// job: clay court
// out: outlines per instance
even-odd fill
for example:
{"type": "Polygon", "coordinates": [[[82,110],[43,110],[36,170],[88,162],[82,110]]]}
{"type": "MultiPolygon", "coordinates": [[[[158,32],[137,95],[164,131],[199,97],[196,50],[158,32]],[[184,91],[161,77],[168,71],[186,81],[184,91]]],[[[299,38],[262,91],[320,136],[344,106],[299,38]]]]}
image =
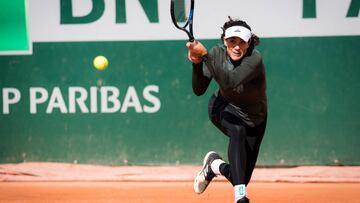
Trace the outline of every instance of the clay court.
{"type": "MultiPolygon", "coordinates": [[[[13,202],[35,203],[46,202],[67,202],[72,203],[99,202],[116,203],[114,202],[131,203],[182,203],[186,202],[191,203],[214,203],[225,202],[229,203],[233,201],[232,187],[227,182],[214,182],[203,195],[196,195],[192,190],[192,182],[6,182],[0,184],[0,202],[8,203],[13,202]]],[[[359,194],[360,188],[360,184],[350,183],[253,183],[248,189],[252,202],[279,202],[283,203],[294,202],[315,202],[320,203],[324,202],[328,203],[331,202],[348,203],[360,202],[359,194]]]]}
{"type": "Polygon", "coordinates": [[[252,203],[360,203],[360,56],[360,0],[297,0],[287,1],[255,0],[50,0],[0,0],[0,131],[0,203],[234,203],[234,197],[239,198],[246,192],[252,203]],[[212,172],[227,171],[238,191],[223,177],[216,177],[203,194],[194,194],[193,181],[203,162],[209,164],[212,172]],[[209,151],[215,151],[230,165],[222,167],[218,156],[203,160],[209,151]],[[257,165],[245,190],[243,186],[255,164],[257,165]]]}
{"type": "MultiPolygon", "coordinates": [[[[232,186],[222,178],[217,178],[202,195],[198,195],[193,192],[192,185],[192,178],[200,166],[120,166],[116,167],[57,163],[24,163],[20,164],[0,164],[0,203],[7,203],[23,202],[25,203],[58,202],[81,203],[89,202],[126,203],[202,203],[229,203],[233,202],[232,186]]],[[[292,202],[314,202],[318,203],[327,202],[340,203],[349,202],[360,202],[360,167],[303,166],[288,168],[256,168],[254,172],[253,181],[247,189],[252,203],[271,202],[287,203],[292,202]]]]}

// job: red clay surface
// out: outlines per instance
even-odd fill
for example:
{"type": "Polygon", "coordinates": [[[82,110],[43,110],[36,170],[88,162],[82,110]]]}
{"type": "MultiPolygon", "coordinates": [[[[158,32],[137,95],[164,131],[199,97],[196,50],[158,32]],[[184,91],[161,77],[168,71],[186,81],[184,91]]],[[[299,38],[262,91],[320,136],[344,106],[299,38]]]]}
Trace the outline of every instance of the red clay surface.
{"type": "MultiPolygon", "coordinates": [[[[58,203],[62,202],[77,203],[185,203],[233,203],[233,187],[223,178],[216,178],[203,195],[198,195],[193,192],[192,185],[193,178],[201,166],[104,166],[61,163],[43,163],[29,162],[31,163],[7,164],[0,164],[0,203],[58,203]]],[[[285,203],[309,202],[320,203],[360,203],[360,166],[339,167],[327,166],[301,166],[290,168],[256,168],[251,182],[248,188],[248,193],[252,203],[270,202],[285,203]]]]}
{"type": "MultiPolygon", "coordinates": [[[[226,182],[213,182],[203,194],[198,195],[193,192],[191,182],[0,182],[0,203],[56,203],[60,202],[75,203],[132,203],[233,203],[233,193],[231,185],[226,182]]],[[[311,202],[322,203],[355,203],[360,202],[360,183],[251,183],[248,188],[248,193],[252,203],[272,202],[283,203],[311,202]]]]}
{"type": "MultiPolygon", "coordinates": [[[[112,166],[90,165],[78,164],[60,163],[26,162],[27,163],[9,164],[0,164],[0,182],[3,181],[128,181],[154,182],[167,181],[192,181],[197,171],[201,169],[201,166],[188,166],[184,165],[178,166],[112,166]]],[[[319,183],[324,182],[360,183],[360,166],[299,166],[301,167],[283,168],[255,168],[252,178],[252,182],[314,182],[319,183]]],[[[223,178],[219,180],[226,180],[223,178]]]]}

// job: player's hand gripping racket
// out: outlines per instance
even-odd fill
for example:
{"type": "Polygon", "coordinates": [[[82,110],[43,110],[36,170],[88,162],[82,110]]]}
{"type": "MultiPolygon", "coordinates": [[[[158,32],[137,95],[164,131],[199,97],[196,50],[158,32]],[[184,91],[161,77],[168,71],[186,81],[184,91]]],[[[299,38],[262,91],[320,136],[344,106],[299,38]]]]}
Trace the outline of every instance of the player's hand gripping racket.
{"type": "Polygon", "coordinates": [[[170,9],[172,21],[176,28],[185,32],[188,36],[190,42],[192,42],[195,40],[193,34],[193,25],[194,5],[194,0],[171,0],[171,7],[170,9]]]}

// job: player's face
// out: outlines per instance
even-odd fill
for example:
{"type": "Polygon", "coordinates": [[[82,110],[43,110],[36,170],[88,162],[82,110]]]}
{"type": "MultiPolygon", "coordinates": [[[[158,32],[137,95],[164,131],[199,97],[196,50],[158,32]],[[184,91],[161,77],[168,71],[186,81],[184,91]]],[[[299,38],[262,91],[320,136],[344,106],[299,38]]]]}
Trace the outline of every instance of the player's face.
{"type": "Polygon", "coordinates": [[[229,37],[231,38],[225,39],[225,44],[227,48],[227,52],[230,57],[233,61],[237,61],[239,60],[243,57],[247,50],[249,46],[249,43],[245,41],[238,37],[229,37]]]}

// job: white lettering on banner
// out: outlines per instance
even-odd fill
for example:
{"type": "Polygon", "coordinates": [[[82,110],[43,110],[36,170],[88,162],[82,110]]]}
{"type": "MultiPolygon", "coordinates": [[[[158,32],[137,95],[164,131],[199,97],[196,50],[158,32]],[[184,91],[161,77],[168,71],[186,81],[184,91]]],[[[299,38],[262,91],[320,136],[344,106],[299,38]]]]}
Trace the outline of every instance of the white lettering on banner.
{"type": "Polygon", "coordinates": [[[44,103],[48,98],[48,93],[46,89],[41,87],[33,87],[31,88],[30,89],[30,113],[32,114],[36,114],[37,112],[37,105],[40,104],[44,103]],[[40,94],[40,97],[37,97],[38,94],[40,94]]]}
{"type": "Polygon", "coordinates": [[[134,108],[137,113],[141,113],[143,111],[138,97],[134,87],[132,86],[131,85],[128,89],[127,93],[124,99],[122,109],[121,107],[121,112],[126,112],[129,107],[134,107],[134,108]]]}
{"type": "MultiPolygon", "coordinates": [[[[59,87],[55,87],[50,91],[42,87],[29,87],[29,98],[30,114],[44,113],[51,114],[55,111],[63,114],[86,113],[127,113],[131,108],[137,113],[155,113],[159,111],[161,106],[160,99],[154,94],[159,92],[159,86],[155,85],[147,85],[142,92],[142,99],[140,99],[136,89],[134,86],[129,86],[124,94],[122,102],[120,96],[122,96],[120,90],[116,87],[112,86],[90,87],[89,90],[83,87],[68,87],[66,96],[59,87]],[[100,100],[100,112],[98,112],[98,97],[100,100]],[[39,107],[46,110],[38,111],[39,107]],[[143,104],[140,102],[142,101],[146,102],[143,104]]],[[[6,88],[2,88],[2,114],[11,114],[10,107],[21,102],[21,92],[17,88],[10,87],[6,88]]]]}
{"type": "Polygon", "coordinates": [[[161,104],[159,99],[151,94],[151,92],[155,92],[158,93],[159,91],[159,87],[157,86],[146,86],[143,92],[143,97],[148,101],[154,105],[155,106],[151,107],[146,105],[144,105],[144,111],[148,113],[153,113],[157,112],[160,108],[161,104]]]}
{"type": "Polygon", "coordinates": [[[114,87],[106,86],[108,87],[101,87],[100,91],[101,93],[101,112],[106,113],[113,113],[119,111],[120,107],[120,101],[118,100],[119,94],[120,94],[118,89],[114,87]],[[112,105],[112,107],[109,107],[109,101],[112,105]]]}
{"type": "MultiPolygon", "coordinates": [[[[35,42],[80,41],[118,41],[141,40],[163,40],[186,39],[186,35],[175,28],[172,24],[169,12],[170,0],[157,0],[157,6],[156,19],[150,19],[148,12],[156,7],[145,7],[141,4],[151,3],[138,0],[124,0],[120,1],[110,0],[89,0],[85,1],[77,0],[61,0],[69,5],[61,7],[58,0],[30,0],[29,5],[30,31],[31,39],[35,42]],[[79,22],[71,24],[72,20],[61,24],[61,13],[69,14],[64,9],[68,10],[71,5],[73,17],[91,17],[91,9],[98,9],[97,15],[90,19],[88,18],[83,23],[79,22]],[[119,20],[119,16],[124,18],[119,20]]],[[[358,4],[353,3],[358,0],[316,0],[309,8],[305,8],[305,0],[227,0],[223,1],[215,0],[196,0],[194,19],[194,35],[200,39],[216,39],[220,37],[221,32],[220,28],[229,16],[247,21],[252,26],[253,31],[261,37],[292,37],[315,36],[339,36],[360,35],[360,23],[358,11],[358,4]],[[313,17],[304,17],[304,12],[308,10],[313,11],[313,17]]]]}
{"type": "Polygon", "coordinates": [[[91,113],[97,113],[98,108],[97,107],[97,94],[98,88],[96,87],[91,87],[90,90],[90,105],[91,113]]]}
{"type": "Polygon", "coordinates": [[[88,96],[88,94],[85,88],[81,87],[70,87],[69,90],[69,113],[75,113],[76,111],[76,103],[79,107],[81,112],[84,113],[88,113],[89,111],[85,103],[86,100],[88,96]],[[79,95],[79,97],[76,97],[77,92],[79,95]]]}
{"type": "Polygon", "coordinates": [[[52,92],[49,102],[48,107],[47,105],[46,113],[50,114],[51,113],[52,113],[54,108],[59,108],[61,113],[66,113],[68,112],[66,106],[61,92],[59,87],[55,87],[52,92]]]}
{"type": "Polygon", "coordinates": [[[10,106],[11,104],[15,104],[19,102],[21,98],[21,95],[19,90],[15,88],[3,88],[2,92],[3,98],[2,102],[3,104],[3,114],[9,114],[10,112],[10,106]],[[10,96],[11,94],[12,96],[12,97],[10,96]]]}

